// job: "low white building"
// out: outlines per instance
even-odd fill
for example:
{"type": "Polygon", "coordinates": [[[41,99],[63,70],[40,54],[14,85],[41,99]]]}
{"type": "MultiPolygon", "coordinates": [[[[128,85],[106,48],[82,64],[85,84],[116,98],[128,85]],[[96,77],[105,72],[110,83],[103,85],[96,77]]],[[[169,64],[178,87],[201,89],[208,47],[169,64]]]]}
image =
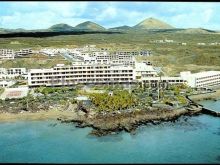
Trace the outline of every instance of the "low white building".
{"type": "Polygon", "coordinates": [[[154,43],[164,43],[164,40],[153,40],[155,41],[151,41],[154,43]]]}
{"type": "Polygon", "coordinates": [[[158,76],[156,77],[143,77],[141,80],[143,84],[148,84],[152,86],[153,87],[159,86],[158,85],[158,83],[167,84],[167,85],[170,84],[170,85],[175,84],[184,84],[187,82],[180,77],[168,77],[164,76],[158,77],[158,76]]]}
{"type": "Polygon", "coordinates": [[[27,79],[27,69],[25,68],[0,68],[0,78],[3,79],[8,79],[15,78],[19,76],[24,77],[22,78],[27,79]]]}
{"type": "Polygon", "coordinates": [[[145,62],[140,63],[136,62],[135,65],[134,73],[135,75],[135,79],[141,79],[145,77],[155,77],[157,76],[157,72],[152,65],[148,65],[148,63],[143,63],[145,62]]]}
{"type": "Polygon", "coordinates": [[[17,82],[13,80],[0,80],[0,87],[9,87],[15,84],[17,82]]]}
{"type": "Polygon", "coordinates": [[[152,51],[150,50],[142,50],[144,51],[140,51],[139,55],[142,56],[151,56],[152,55],[152,51]]]}
{"type": "Polygon", "coordinates": [[[218,42],[213,42],[215,43],[209,43],[209,45],[218,45],[218,42]]]}
{"type": "Polygon", "coordinates": [[[17,57],[21,57],[29,55],[33,53],[32,49],[30,48],[25,48],[27,49],[23,49],[16,51],[15,52],[15,56],[17,57]]]}
{"type": "Polygon", "coordinates": [[[189,86],[197,88],[204,87],[210,87],[219,86],[220,84],[220,71],[208,71],[196,73],[191,73],[190,71],[186,71],[184,72],[180,72],[180,76],[185,80],[186,80],[189,86]]]}
{"type": "Polygon", "coordinates": [[[197,43],[197,45],[206,45],[206,43],[197,43]]]}
{"type": "Polygon", "coordinates": [[[114,54],[116,53],[111,54],[107,52],[73,52],[69,54],[74,58],[74,59],[82,61],[89,63],[106,64],[119,65],[134,66],[135,64],[135,57],[131,55],[125,54],[114,54]]]}
{"type": "Polygon", "coordinates": [[[168,43],[173,43],[175,41],[166,39],[164,41],[168,43]]]}
{"type": "Polygon", "coordinates": [[[3,60],[6,59],[14,59],[15,55],[14,51],[10,49],[0,49],[0,60],[3,59],[3,60]]]}
{"type": "Polygon", "coordinates": [[[143,56],[150,56],[152,54],[151,50],[143,50],[139,51],[117,51],[112,53],[118,55],[136,56],[138,55],[143,56]]]}

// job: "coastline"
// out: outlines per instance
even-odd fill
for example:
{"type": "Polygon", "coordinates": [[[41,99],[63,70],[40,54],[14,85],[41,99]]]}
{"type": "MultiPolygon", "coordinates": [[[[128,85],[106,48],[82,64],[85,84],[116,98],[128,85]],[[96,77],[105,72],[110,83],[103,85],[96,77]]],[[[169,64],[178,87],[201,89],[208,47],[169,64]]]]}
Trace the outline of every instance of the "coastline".
{"type": "Polygon", "coordinates": [[[30,112],[16,113],[0,113],[0,122],[7,122],[21,120],[30,120],[28,121],[35,120],[42,120],[55,119],[55,120],[60,117],[68,117],[73,116],[73,112],[69,111],[53,110],[49,110],[47,111],[30,112]]]}
{"type": "Polygon", "coordinates": [[[190,99],[196,102],[196,101],[209,100],[215,100],[220,99],[220,89],[216,89],[218,90],[214,90],[216,91],[212,93],[206,93],[202,94],[194,95],[189,96],[190,99]]]}
{"type": "Polygon", "coordinates": [[[202,110],[202,108],[198,108],[194,110],[189,110],[186,108],[183,108],[179,109],[172,110],[162,109],[145,109],[131,112],[115,113],[117,114],[109,113],[104,115],[102,114],[97,114],[93,116],[88,115],[88,116],[82,113],[81,114],[76,112],[76,113],[75,117],[62,117],[57,119],[63,123],[75,123],[77,127],[82,128],[86,127],[90,127],[94,129],[90,132],[91,135],[100,136],[105,136],[105,135],[118,133],[124,130],[125,131],[131,133],[135,133],[135,131],[140,125],[144,125],[149,123],[154,125],[169,121],[171,122],[175,122],[180,116],[191,116],[200,114],[202,110]]]}
{"type": "Polygon", "coordinates": [[[165,107],[161,108],[150,108],[139,110],[137,110],[130,112],[123,111],[119,113],[109,113],[105,114],[95,113],[89,112],[91,113],[86,113],[75,108],[74,104],[68,103],[68,106],[64,105],[58,108],[56,107],[50,108],[47,110],[39,110],[36,112],[31,112],[23,111],[19,113],[12,113],[4,112],[0,113],[0,122],[11,122],[19,120],[25,121],[42,120],[57,120],[63,123],[76,123],[76,127],[82,128],[89,127],[94,129],[89,133],[96,136],[103,136],[114,133],[117,133],[123,130],[127,132],[134,133],[137,127],[141,125],[150,123],[151,124],[159,124],[166,121],[175,122],[179,117],[184,116],[189,116],[198,115],[202,113],[202,107],[198,107],[197,101],[208,99],[215,99],[220,98],[220,88],[216,92],[189,96],[189,98],[194,102],[191,102],[186,106],[179,109],[175,109],[169,110],[165,107]]]}
{"type": "MultiPolygon", "coordinates": [[[[164,122],[169,121],[174,122],[181,116],[188,116],[197,115],[201,113],[202,108],[196,108],[192,105],[189,104],[188,106],[183,108],[170,110],[166,108],[150,108],[139,110],[132,111],[128,112],[129,111],[123,111],[119,113],[108,113],[104,114],[98,113],[86,113],[82,111],[78,110],[74,108],[67,108],[66,110],[62,110],[54,108],[47,110],[42,110],[35,112],[27,112],[23,111],[17,114],[5,112],[0,114],[0,122],[12,122],[20,120],[23,121],[46,120],[50,120],[50,119],[59,121],[62,123],[75,123],[78,128],[90,127],[94,129],[89,133],[96,136],[104,136],[109,134],[121,132],[123,130],[130,133],[134,133],[137,127],[141,125],[150,123],[155,125],[164,122]],[[193,110],[189,110],[190,106],[193,110]]],[[[68,106],[71,107],[72,104],[68,106]]]]}

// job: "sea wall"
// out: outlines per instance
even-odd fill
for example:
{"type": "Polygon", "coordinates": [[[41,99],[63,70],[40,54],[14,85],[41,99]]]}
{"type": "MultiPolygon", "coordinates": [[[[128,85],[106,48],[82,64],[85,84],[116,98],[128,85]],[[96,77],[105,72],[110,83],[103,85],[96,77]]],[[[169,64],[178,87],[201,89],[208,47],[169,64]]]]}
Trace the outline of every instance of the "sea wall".
{"type": "Polygon", "coordinates": [[[205,114],[211,115],[216,117],[220,117],[220,112],[218,112],[211,110],[207,108],[205,108],[203,107],[201,112],[205,114]]]}
{"type": "MultiPolygon", "coordinates": [[[[214,95],[209,96],[211,95],[205,96],[204,94],[200,94],[200,96],[197,96],[192,98],[192,96],[186,96],[186,97],[189,101],[190,103],[196,105],[196,106],[201,108],[201,110],[202,108],[201,113],[210,115],[216,117],[220,117],[220,112],[219,112],[209,109],[198,103],[195,102],[198,101],[202,98],[204,99],[202,100],[207,99],[214,99],[218,98],[219,100],[219,92],[218,94],[219,90],[218,92],[213,94],[214,95]]],[[[194,94],[193,96],[195,96],[194,94]]]]}

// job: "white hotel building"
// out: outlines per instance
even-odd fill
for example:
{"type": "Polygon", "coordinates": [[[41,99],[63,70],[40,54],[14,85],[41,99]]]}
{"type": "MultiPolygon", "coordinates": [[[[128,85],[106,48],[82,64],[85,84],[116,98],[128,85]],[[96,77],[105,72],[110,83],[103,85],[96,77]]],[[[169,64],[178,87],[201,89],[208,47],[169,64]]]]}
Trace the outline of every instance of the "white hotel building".
{"type": "Polygon", "coordinates": [[[73,52],[69,54],[73,56],[72,57],[78,60],[83,61],[89,63],[94,63],[105,64],[120,65],[118,64],[129,66],[134,66],[135,64],[135,57],[130,55],[111,54],[110,54],[107,52],[94,52],[90,53],[86,52],[83,53],[79,52],[73,52]]]}
{"type": "Polygon", "coordinates": [[[0,68],[0,79],[12,79],[17,77],[20,76],[26,79],[27,79],[27,72],[26,68],[0,68]]]}
{"type": "Polygon", "coordinates": [[[5,87],[9,87],[15,84],[17,82],[13,80],[1,80],[0,78],[0,87],[7,88],[5,87]]]}
{"type": "Polygon", "coordinates": [[[187,72],[180,72],[180,74],[181,78],[187,81],[189,86],[196,88],[209,87],[219,86],[220,84],[220,71],[208,71],[196,73],[192,73],[189,71],[185,71],[187,72]]]}
{"type": "Polygon", "coordinates": [[[148,84],[158,84],[158,82],[173,84],[181,84],[185,83],[192,87],[210,87],[220,85],[220,71],[215,71],[203,72],[192,74],[189,72],[181,72],[179,77],[164,77],[166,76],[159,77],[157,72],[155,68],[150,63],[144,62],[140,63],[136,62],[134,56],[139,52],[131,52],[127,51],[115,52],[111,53],[104,51],[100,51],[94,47],[86,47],[79,49],[66,49],[62,51],[67,52],[74,58],[78,61],[69,66],[66,66],[62,64],[56,66],[56,67],[48,69],[30,69],[28,73],[28,85],[32,87],[43,86],[61,86],[77,84],[81,83],[84,84],[99,84],[118,83],[122,83],[124,84],[129,83],[140,82],[148,84]]]}
{"type": "Polygon", "coordinates": [[[15,55],[14,51],[10,49],[0,49],[0,60],[3,59],[14,59],[15,55]]]}
{"type": "Polygon", "coordinates": [[[160,83],[164,85],[169,84],[171,85],[176,84],[186,84],[186,81],[184,80],[180,77],[168,77],[164,76],[160,77],[156,76],[157,77],[143,77],[141,80],[141,81],[143,84],[147,84],[151,86],[151,87],[155,87],[159,85],[158,83],[160,83]]]}
{"type": "MultiPolygon", "coordinates": [[[[154,67],[145,63],[139,63],[135,62],[135,66],[129,66],[118,64],[119,65],[109,64],[90,63],[84,62],[77,62],[69,66],[67,66],[60,64],[53,68],[49,69],[30,69],[28,73],[28,84],[30,87],[45,86],[61,86],[79,84],[129,84],[137,82],[150,83],[160,82],[160,77],[158,77],[157,72],[154,67]]],[[[162,82],[167,82],[171,84],[175,84],[184,83],[185,81],[179,77],[162,77],[162,82]]]]}
{"type": "Polygon", "coordinates": [[[80,63],[69,66],[61,65],[57,65],[56,67],[49,69],[30,69],[28,75],[28,84],[30,87],[43,86],[61,86],[77,84],[81,83],[84,84],[92,84],[121,83],[132,83],[134,79],[134,71],[132,67],[130,66],[113,66],[109,64],[91,64],[80,63]]]}
{"type": "Polygon", "coordinates": [[[15,56],[17,57],[21,57],[32,54],[33,52],[31,48],[26,48],[28,49],[23,49],[16,51],[15,52],[15,56]]]}
{"type": "Polygon", "coordinates": [[[16,57],[20,57],[28,55],[33,53],[32,49],[28,48],[27,49],[23,49],[15,51],[11,49],[0,49],[0,59],[14,59],[16,57]]]}

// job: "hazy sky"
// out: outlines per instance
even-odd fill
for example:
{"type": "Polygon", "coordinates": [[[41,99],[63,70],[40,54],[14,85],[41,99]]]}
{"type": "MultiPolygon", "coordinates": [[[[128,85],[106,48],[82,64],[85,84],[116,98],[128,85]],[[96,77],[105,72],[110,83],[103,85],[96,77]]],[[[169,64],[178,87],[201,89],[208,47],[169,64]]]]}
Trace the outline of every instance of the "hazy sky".
{"type": "Polygon", "coordinates": [[[0,2],[0,28],[15,28],[36,29],[47,28],[54,24],[61,23],[65,23],[74,26],[84,21],[93,21],[107,28],[124,25],[133,26],[148,17],[153,17],[162,20],[175,27],[180,28],[184,28],[199,27],[216,30],[220,30],[220,3],[216,2],[178,2],[113,2],[108,1],[104,2],[84,2],[86,1],[72,2],[67,1],[65,2],[39,2],[34,1],[32,2],[11,2],[0,2]]]}

